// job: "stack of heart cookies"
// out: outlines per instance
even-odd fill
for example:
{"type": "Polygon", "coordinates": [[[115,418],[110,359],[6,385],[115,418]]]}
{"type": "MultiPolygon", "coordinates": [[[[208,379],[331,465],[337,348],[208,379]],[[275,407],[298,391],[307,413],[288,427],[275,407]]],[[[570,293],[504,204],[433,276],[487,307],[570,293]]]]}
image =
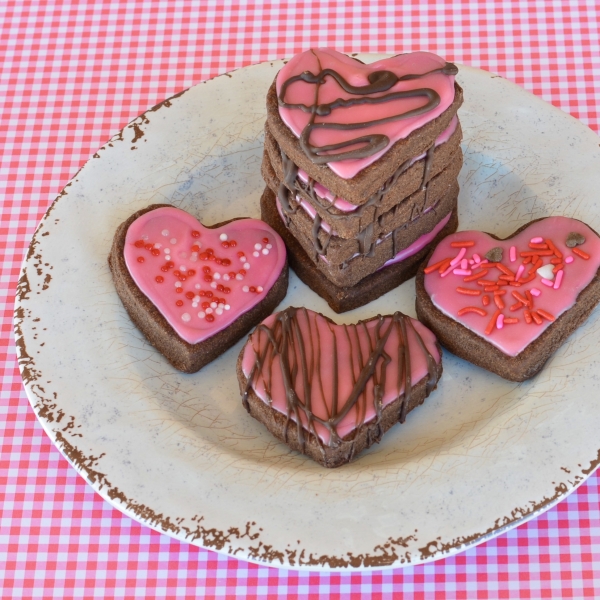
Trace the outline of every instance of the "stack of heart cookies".
{"type": "Polygon", "coordinates": [[[370,302],[414,275],[425,256],[440,239],[457,229],[458,174],[462,165],[461,128],[456,114],[463,100],[462,90],[455,81],[456,66],[433,54],[424,52],[400,55],[368,64],[329,49],[307,51],[294,57],[279,72],[268,93],[262,173],[267,185],[261,201],[262,218],[285,239],[290,263],[300,278],[327,301],[335,312],[347,311],[370,302]]]}

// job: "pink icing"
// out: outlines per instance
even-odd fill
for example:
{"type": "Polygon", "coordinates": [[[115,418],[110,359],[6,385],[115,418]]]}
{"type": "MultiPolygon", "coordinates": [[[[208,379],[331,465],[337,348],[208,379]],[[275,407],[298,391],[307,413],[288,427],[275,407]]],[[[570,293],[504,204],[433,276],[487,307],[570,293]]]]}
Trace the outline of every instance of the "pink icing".
{"type": "MultiPolygon", "coordinates": [[[[359,208],[359,207],[339,197],[335,197],[329,189],[319,183],[314,182],[314,192],[321,198],[327,200],[331,203],[338,209],[343,212],[352,212],[359,208]]],[[[447,142],[456,129],[458,122],[458,117],[455,115],[451,121],[449,126],[439,135],[435,142],[435,147],[439,146],[447,142]]],[[[307,173],[301,169],[298,169],[298,176],[304,183],[308,183],[309,178],[307,173]]],[[[418,161],[426,158],[426,152],[411,160],[411,166],[418,161]]]]}
{"type": "MultiPolygon", "coordinates": [[[[570,250],[565,243],[570,232],[580,233],[587,240],[579,247],[590,255],[589,261],[576,256],[570,264],[563,265],[558,288],[553,281],[545,280],[534,270],[535,278],[517,287],[509,285],[500,287],[507,292],[502,298],[506,307],[500,311],[504,316],[502,329],[494,328],[488,336],[485,331],[497,308],[493,300],[487,308],[482,305],[481,297],[486,294],[493,299],[493,291],[485,292],[483,287],[475,281],[465,282],[462,276],[441,277],[437,270],[425,275],[425,289],[438,309],[488,341],[509,356],[517,356],[552,323],[543,317],[541,324],[526,324],[524,311],[525,307],[509,310],[517,301],[511,292],[516,292],[525,297],[528,290],[533,298],[533,310],[540,309],[557,318],[574,305],[580,292],[590,283],[600,266],[600,239],[585,223],[565,217],[550,217],[533,223],[518,235],[505,241],[498,241],[479,231],[464,231],[447,236],[436,248],[428,264],[433,265],[447,258],[453,259],[460,250],[449,245],[454,241],[474,241],[474,245],[467,248],[467,255],[472,256],[475,252],[483,256],[492,248],[499,247],[503,250],[502,264],[516,275],[517,268],[524,260],[520,253],[536,251],[528,246],[532,238],[549,239],[564,257],[570,250]],[[486,317],[471,312],[458,317],[458,310],[468,306],[475,306],[486,310],[486,317]],[[456,291],[459,286],[482,291],[481,296],[467,296],[456,291]],[[516,248],[517,262],[510,263],[510,248],[513,244],[516,248]],[[513,324],[504,322],[509,318],[517,318],[520,322],[513,324]],[[540,284],[544,284],[544,293],[539,292],[540,284]]],[[[497,281],[503,271],[491,266],[483,280],[497,281]]],[[[557,256],[539,256],[545,265],[557,256]]],[[[533,266],[527,264],[522,277],[526,279],[533,266]]],[[[481,273],[479,268],[472,273],[481,273]]]]}
{"type": "Polygon", "coordinates": [[[443,228],[447,224],[451,217],[452,213],[450,213],[436,225],[433,230],[428,233],[421,236],[409,246],[402,250],[391,259],[386,262],[380,269],[402,261],[417,253],[433,240],[435,237],[443,228]]]}
{"type": "MultiPolygon", "coordinates": [[[[337,341],[339,400],[340,407],[351,393],[353,382],[359,375],[357,340],[363,356],[368,356],[371,350],[378,321],[374,320],[367,323],[366,330],[360,326],[356,328],[358,340],[351,331],[352,345],[344,330],[346,326],[333,324],[317,313],[308,310],[311,322],[310,327],[305,317],[299,313],[299,325],[304,339],[319,340],[313,344],[305,344],[308,365],[312,365],[313,361],[320,360],[330,365],[334,352],[333,343],[337,341]]],[[[404,393],[404,382],[398,376],[398,357],[401,341],[395,327],[387,339],[384,349],[391,359],[387,367],[382,400],[383,408],[404,393]]],[[[270,368],[272,407],[283,414],[287,414],[286,396],[280,361],[276,360],[264,366],[260,376],[254,380],[253,388],[258,397],[267,403],[269,396],[265,390],[263,377],[265,370],[270,368]]],[[[373,405],[374,385],[371,377],[359,401],[337,426],[338,436],[343,437],[355,429],[360,422],[368,423],[377,416],[373,405]],[[360,407],[367,412],[361,421],[358,411],[360,407]]],[[[330,368],[323,368],[320,372],[321,377],[311,377],[311,405],[313,414],[326,420],[332,412],[332,388],[333,376],[330,368]]],[[[407,327],[408,343],[410,355],[412,386],[428,375],[426,358],[412,329],[407,327]]],[[[242,371],[248,377],[255,363],[255,352],[261,353],[266,344],[266,335],[257,336],[258,329],[250,336],[250,342],[246,345],[242,361],[242,371]]],[[[423,340],[426,347],[437,363],[440,359],[434,334],[418,321],[411,319],[412,324],[423,340]]],[[[318,422],[315,430],[326,445],[330,437],[328,430],[318,422]]],[[[301,377],[295,388],[300,398],[304,398],[301,377]]],[[[271,315],[262,323],[271,328],[277,315],[271,315]]],[[[300,410],[301,421],[306,424],[305,414],[300,410]]],[[[390,316],[384,318],[384,325],[389,322],[390,316]]],[[[290,417],[295,420],[293,413],[290,417]]]]}
{"type": "Polygon", "coordinates": [[[126,235],[124,255],[129,272],[139,288],[153,303],[181,338],[192,344],[201,342],[227,327],[241,315],[263,300],[279,276],[286,260],[285,246],[278,234],[262,221],[253,219],[239,219],[216,229],[208,229],[189,214],[173,207],[162,207],[144,214],[131,224],[126,235]],[[172,267],[166,270],[167,257],[171,257],[172,267]],[[152,245],[152,249],[140,247],[141,243],[152,245]],[[224,247],[234,242],[235,246],[224,247]],[[201,246],[196,251],[194,245],[201,246]],[[184,290],[178,294],[177,288],[184,290]],[[240,252],[244,255],[241,261],[240,252]]]}
{"type": "MultiPolygon", "coordinates": [[[[367,78],[370,73],[383,70],[391,71],[400,77],[409,74],[422,74],[444,66],[447,62],[437,55],[426,52],[418,52],[400,55],[365,65],[345,55],[330,49],[314,49],[294,56],[281,70],[277,76],[276,85],[278,95],[284,81],[307,70],[316,75],[323,69],[333,69],[353,85],[365,86],[369,83],[367,78]]],[[[366,158],[344,160],[327,164],[340,178],[349,179],[381,157],[396,142],[437,117],[451,105],[454,99],[454,77],[438,73],[416,79],[399,81],[384,94],[423,88],[433,88],[441,98],[440,105],[423,114],[383,124],[360,128],[360,136],[378,132],[387,136],[391,141],[384,149],[366,158]]],[[[330,115],[316,117],[315,122],[361,123],[402,113],[424,105],[423,97],[399,99],[376,105],[361,105],[333,110],[330,115]]],[[[315,103],[315,85],[297,81],[288,87],[285,99],[287,103],[310,106],[315,103]]],[[[356,132],[326,129],[312,131],[310,140],[313,145],[324,146],[357,138],[356,132]]],[[[310,114],[298,109],[280,107],[279,112],[284,122],[298,138],[310,119],[310,114]]],[[[344,91],[332,77],[328,77],[318,90],[318,103],[328,103],[340,98],[345,99],[356,97],[344,91]]]]}

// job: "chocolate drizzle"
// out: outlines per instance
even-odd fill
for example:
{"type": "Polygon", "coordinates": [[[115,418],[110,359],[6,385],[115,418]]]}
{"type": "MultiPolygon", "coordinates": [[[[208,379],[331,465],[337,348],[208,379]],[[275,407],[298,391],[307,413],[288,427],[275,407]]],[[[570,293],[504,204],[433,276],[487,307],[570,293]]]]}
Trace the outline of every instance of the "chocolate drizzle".
{"type": "Polygon", "coordinates": [[[271,326],[260,324],[250,338],[255,358],[242,398],[245,408],[249,410],[248,395],[255,382],[262,377],[268,405],[272,405],[271,388],[274,380],[273,365],[279,364],[286,400],[284,439],[287,443],[290,420],[295,422],[298,440],[304,452],[307,432],[315,438],[323,450],[323,443],[316,430],[315,424],[323,426],[329,433],[328,447],[337,447],[342,441],[337,428],[353,408],[356,415],[354,431],[365,424],[367,412],[367,384],[373,382],[373,405],[378,430],[373,441],[378,441],[383,433],[381,426],[383,396],[386,386],[388,366],[393,360],[397,361],[397,382],[398,398],[402,398],[399,417],[400,422],[404,422],[413,387],[411,379],[411,361],[407,330],[411,329],[417,340],[419,350],[425,354],[428,369],[427,396],[433,389],[437,381],[437,364],[409,318],[398,312],[391,316],[378,316],[376,326],[369,329],[364,321],[357,324],[338,326],[325,317],[304,308],[290,307],[276,315],[271,326]],[[326,320],[333,341],[331,361],[323,364],[318,318],[326,320]],[[339,373],[338,336],[342,331],[349,344],[351,369],[349,373],[339,373]],[[313,390],[319,391],[322,397],[331,392],[331,403],[325,419],[314,414],[312,403],[313,390]],[[395,329],[399,342],[397,358],[391,356],[384,350],[390,334],[395,329]],[[339,377],[350,377],[353,385],[350,393],[346,399],[339,399],[339,377]],[[332,379],[331,390],[324,390],[322,368],[331,369],[332,379]],[[359,330],[365,333],[368,341],[368,353],[363,352],[365,341],[361,344],[359,330]]]}
{"type": "Polygon", "coordinates": [[[431,88],[421,88],[391,93],[375,97],[368,96],[386,92],[399,82],[422,78],[439,72],[449,76],[457,74],[458,70],[454,64],[446,62],[443,67],[420,74],[409,74],[399,77],[393,72],[384,70],[370,73],[368,77],[369,84],[362,86],[354,86],[347,82],[342,75],[333,69],[322,69],[319,57],[315,54],[320,70],[316,75],[308,71],[291,77],[284,81],[278,95],[279,106],[290,109],[298,109],[311,115],[309,121],[301,133],[299,143],[308,158],[315,164],[323,164],[342,160],[366,158],[386,148],[390,142],[389,138],[382,134],[368,134],[334,144],[318,147],[310,144],[310,136],[313,130],[331,129],[345,131],[353,131],[408,118],[426,113],[436,108],[441,100],[439,94],[431,88]],[[367,104],[376,105],[401,99],[420,97],[425,98],[425,105],[391,116],[364,122],[354,123],[316,122],[316,118],[330,115],[335,109],[367,104]],[[315,85],[315,102],[311,105],[287,103],[285,98],[289,86],[298,81],[315,85]],[[339,98],[329,103],[318,103],[319,89],[327,77],[332,77],[344,91],[357,97],[346,99],[339,98]],[[335,152],[356,145],[361,147],[343,152],[335,152]]]}

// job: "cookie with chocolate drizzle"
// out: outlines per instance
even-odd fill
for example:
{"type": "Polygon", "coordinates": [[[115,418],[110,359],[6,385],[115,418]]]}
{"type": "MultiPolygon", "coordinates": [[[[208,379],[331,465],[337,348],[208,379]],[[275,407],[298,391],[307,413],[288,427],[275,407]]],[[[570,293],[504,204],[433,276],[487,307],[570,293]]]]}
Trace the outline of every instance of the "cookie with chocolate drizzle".
{"type": "Polygon", "coordinates": [[[238,358],[237,371],[243,405],[251,415],[265,425],[270,432],[293,449],[305,454],[325,467],[338,467],[355,459],[361,452],[375,443],[396,423],[403,423],[408,413],[423,402],[436,387],[442,373],[441,352],[434,335],[419,322],[398,312],[392,315],[378,316],[350,325],[338,325],[323,315],[304,308],[290,308],[266,318],[250,336],[238,358]]]}

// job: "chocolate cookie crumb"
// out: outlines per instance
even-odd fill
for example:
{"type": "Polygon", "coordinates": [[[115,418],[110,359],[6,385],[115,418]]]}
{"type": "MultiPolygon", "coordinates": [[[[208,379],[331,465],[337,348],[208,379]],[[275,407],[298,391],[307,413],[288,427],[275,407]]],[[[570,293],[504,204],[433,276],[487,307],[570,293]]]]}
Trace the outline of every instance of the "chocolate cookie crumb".
{"type": "Polygon", "coordinates": [[[498,247],[494,247],[496,248],[493,248],[485,254],[485,258],[489,260],[491,262],[499,262],[501,261],[503,257],[503,253],[502,248],[498,247]]]}
{"type": "Polygon", "coordinates": [[[575,246],[582,245],[586,241],[585,237],[581,234],[576,232],[570,232],[568,235],[565,243],[567,247],[572,248],[577,247],[575,246]]]}

